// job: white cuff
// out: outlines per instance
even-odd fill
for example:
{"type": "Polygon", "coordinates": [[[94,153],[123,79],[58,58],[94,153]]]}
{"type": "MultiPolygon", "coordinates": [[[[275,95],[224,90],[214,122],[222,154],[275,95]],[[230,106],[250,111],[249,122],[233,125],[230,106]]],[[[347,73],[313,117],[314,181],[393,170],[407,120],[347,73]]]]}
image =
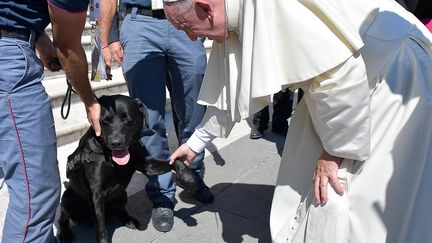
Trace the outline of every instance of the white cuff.
{"type": "Polygon", "coordinates": [[[191,136],[186,143],[193,152],[199,153],[203,152],[207,144],[211,142],[216,136],[206,131],[201,124],[199,125],[198,125],[194,132],[191,136]]]}

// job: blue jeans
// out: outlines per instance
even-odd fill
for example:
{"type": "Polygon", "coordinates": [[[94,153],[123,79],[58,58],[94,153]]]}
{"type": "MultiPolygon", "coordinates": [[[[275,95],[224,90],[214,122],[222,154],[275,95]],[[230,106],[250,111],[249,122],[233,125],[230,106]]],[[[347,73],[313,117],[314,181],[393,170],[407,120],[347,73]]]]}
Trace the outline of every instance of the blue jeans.
{"type": "MultiPolygon", "coordinates": [[[[149,113],[149,126],[156,133],[152,136],[141,138],[151,156],[160,159],[168,159],[170,155],[168,145],[165,123],[166,86],[170,92],[175,126],[179,145],[186,142],[202,119],[205,111],[205,107],[197,104],[197,99],[207,62],[203,39],[193,42],[189,39],[184,32],[176,29],[166,20],[137,14],[134,7],[132,12],[126,15],[121,27],[120,38],[124,52],[123,69],[129,92],[131,97],[138,98],[147,106],[149,113]]],[[[146,187],[149,197],[154,204],[174,200],[176,187],[172,179],[172,172],[161,175],[149,177],[149,181],[146,187]]],[[[198,180],[202,180],[204,170],[203,163],[204,153],[200,153],[192,163],[191,168],[198,180]]]]}
{"type": "Polygon", "coordinates": [[[9,201],[3,233],[2,243],[30,242],[38,243],[56,242],[53,233],[53,223],[60,196],[60,180],[56,150],[56,139],[50,99],[41,83],[43,76],[43,67],[41,62],[36,56],[33,45],[33,40],[25,41],[9,38],[0,38],[0,146],[1,150],[0,157],[0,163],[4,173],[4,179],[9,191],[9,201]]]}

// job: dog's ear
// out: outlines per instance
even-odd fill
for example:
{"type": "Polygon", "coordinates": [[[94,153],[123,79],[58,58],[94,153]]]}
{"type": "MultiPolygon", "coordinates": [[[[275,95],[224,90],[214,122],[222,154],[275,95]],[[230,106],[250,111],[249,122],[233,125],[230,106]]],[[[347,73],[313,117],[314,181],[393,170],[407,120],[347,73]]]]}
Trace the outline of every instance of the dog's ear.
{"type": "Polygon", "coordinates": [[[150,136],[154,134],[154,130],[153,132],[149,127],[148,118],[149,117],[148,113],[147,108],[143,102],[141,102],[137,97],[135,100],[137,103],[139,107],[139,110],[142,112],[143,116],[143,130],[141,134],[143,136],[150,136]]]}

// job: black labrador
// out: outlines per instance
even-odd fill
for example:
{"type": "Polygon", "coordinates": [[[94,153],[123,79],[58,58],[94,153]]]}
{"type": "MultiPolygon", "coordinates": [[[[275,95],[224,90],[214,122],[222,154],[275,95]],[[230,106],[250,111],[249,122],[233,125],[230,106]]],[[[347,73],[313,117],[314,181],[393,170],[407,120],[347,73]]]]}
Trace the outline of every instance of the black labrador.
{"type": "Polygon", "coordinates": [[[188,191],[195,192],[198,186],[194,177],[189,169],[180,161],[176,161],[171,167],[167,160],[158,160],[150,157],[146,149],[139,141],[139,137],[154,134],[148,127],[147,110],[144,104],[139,101],[123,95],[114,95],[100,97],[101,110],[100,121],[102,133],[101,137],[96,137],[93,128],[89,128],[80,140],[78,147],[68,158],[66,174],[69,180],[61,200],[61,213],[59,219],[59,225],[58,238],[62,243],[69,242],[74,238],[69,225],[69,220],[77,222],[95,222],[97,233],[97,241],[103,243],[109,242],[105,223],[109,216],[117,216],[125,226],[135,229],[138,227],[138,221],[131,217],[126,210],[127,196],[126,189],[135,171],[139,171],[149,176],[162,174],[172,170],[176,171],[176,180],[188,191]]]}

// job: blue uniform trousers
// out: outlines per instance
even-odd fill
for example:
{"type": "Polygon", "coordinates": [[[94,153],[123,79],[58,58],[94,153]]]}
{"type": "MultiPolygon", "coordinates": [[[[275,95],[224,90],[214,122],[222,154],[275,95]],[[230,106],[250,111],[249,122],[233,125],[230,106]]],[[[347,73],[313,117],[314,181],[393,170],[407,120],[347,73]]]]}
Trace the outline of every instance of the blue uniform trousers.
{"type": "MultiPolygon", "coordinates": [[[[194,42],[189,39],[185,33],[176,29],[166,20],[137,14],[137,8],[133,8],[130,14],[126,15],[121,27],[120,38],[124,52],[123,71],[131,97],[138,98],[147,106],[149,113],[149,124],[155,133],[153,136],[141,138],[152,157],[163,159],[168,159],[170,155],[168,145],[165,123],[166,86],[170,92],[177,137],[180,144],[186,142],[202,119],[206,108],[196,103],[207,62],[205,51],[202,39],[194,42]]],[[[175,193],[175,185],[172,179],[172,172],[158,176],[150,177],[146,188],[152,203],[159,203],[174,199],[175,193]]],[[[204,153],[200,153],[190,167],[198,179],[202,180],[204,170],[203,163],[204,153]]]]}
{"type": "Polygon", "coordinates": [[[43,76],[43,64],[37,57],[34,50],[32,37],[29,41],[7,38],[0,38],[0,158],[0,162],[4,175],[4,180],[9,190],[9,202],[3,232],[2,243],[19,243],[24,242],[39,243],[56,242],[53,233],[53,223],[60,196],[60,180],[56,150],[56,139],[50,99],[41,83],[43,76]]]}

